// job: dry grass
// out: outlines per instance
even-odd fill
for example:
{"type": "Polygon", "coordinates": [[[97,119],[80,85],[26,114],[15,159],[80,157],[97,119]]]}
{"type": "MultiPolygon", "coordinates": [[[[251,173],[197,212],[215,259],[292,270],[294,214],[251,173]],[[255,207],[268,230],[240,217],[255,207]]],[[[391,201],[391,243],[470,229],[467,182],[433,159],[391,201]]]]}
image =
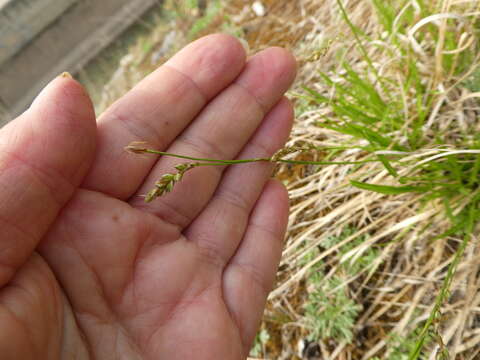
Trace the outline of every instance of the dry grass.
{"type": "MultiPolygon", "coordinates": [[[[355,319],[353,342],[332,338],[316,339],[312,352],[320,359],[407,359],[410,348],[418,339],[418,333],[432,312],[436,297],[448,275],[448,269],[458,251],[463,238],[453,233],[437,238],[451,227],[451,220],[445,214],[443,200],[421,201],[422,195],[413,193],[388,195],[365,191],[350,186],[350,180],[361,180],[376,184],[393,184],[392,177],[381,163],[373,162],[359,167],[354,165],[334,165],[323,167],[282,167],[277,175],[288,185],[292,204],[288,237],[276,287],[270,297],[262,328],[270,337],[261,343],[261,354],[268,359],[298,359],[298,344],[312,333],[306,314],[309,294],[335,279],[342,279],[341,286],[330,288],[327,298],[343,290],[361,309],[355,319]],[[344,263],[369,258],[353,273],[346,270],[344,263]],[[315,282],[310,279],[315,273],[323,273],[315,282]]],[[[370,1],[352,0],[345,2],[349,18],[372,40],[365,43],[368,55],[381,78],[392,80],[384,87],[375,83],[382,96],[400,99],[402,116],[407,127],[419,116],[417,89],[404,89],[401,85],[408,81],[403,59],[408,55],[414,59],[426,94],[432,94],[425,129],[427,143],[403,157],[400,175],[409,173],[411,162],[432,161],[445,158],[445,151],[438,149],[438,133],[451,154],[466,147],[457,139],[465,139],[465,133],[479,131],[477,91],[464,82],[472,76],[478,58],[473,56],[469,65],[460,70],[461,56],[467,51],[473,54],[478,50],[478,3],[473,0],[431,0],[429,17],[414,9],[415,18],[404,35],[397,36],[401,45],[412,50],[406,55],[397,51],[386,36],[370,1]],[[445,70],[444,55],[452,52],[452,70],[445,70]],[[448,48],[448,38],[452,33],[457,45],[456,51],[448,48]],[[416,35],[427,28],[438,37],[416,35]]],[[[268,11],[265,17],[257,17],[250,8],[253,1],[231,0],[220,15],[230,14],[228,31],[241,33],[254,51],[273,45],[289,47],[300,60],[300,73],[292,93],[297,101],[298,115],[290,144],[306,141],[321,147],[347,145],[352,149],[335,153],[335,161],[357,161],[366,159],[369,154],[360,149],[366,142],[317,125],[326,119],[341,120],[329,104],[319,105],[295,95],[305,93],[301,86],[305,85],[328,97],[334,97],[334,91],[319,75],[320,70],[342,83],[342,62],[347,62],[356,73],[365,73],[369,66],[335,0],[263,0],[268,11]]],[[[452,280],[449,298],[441,305],[441,316],[434,322],[424,359],[434,359],[446,346],[452,359],[480,359],[480,267],[478,242],[474,232],[452,280]]],[[[133,50],[105,89],[103,101],[96,106],[101,110],[190,39],[187,35],[192,19],[180,18],[154,32],[149,39],[154,45],[150,51],[133,50]]],[[[218,15],[195,37],[224,27],[224,17],[218,15]]],[[[328,154],[321,152],[303,156],[307,159],[321,160],[328,154]]],[[[459,194],[455,217],[467,205],[459,194]]],[[[391,135],[400,143],[408,142],[403,131],[391,135]]],[[[405,7],[417,8],[419,1],[404,1],[405,7]]]]}
{"type": "MultiPolygon", "coordinates": [[[[305,281],[310,269],[322,261],[329,270],[324,282],[339,272],[341,263],[362,255],[371,248],[378,249],[378,256],[369,266],[353,276],[342,276],[349,294],[362,309],[355,323],[356,341],[351,345],[330,339],[320,340],[320,353],[324,359],[369,359],[375,356],[386,358],[392,353],[388,333],[406,338],[430,316],[434,302],[461,240],[453,236],[431,241],[451,226],[440,203],[432,202],[425,209],[419,200],[420,196],[410,194],[391,196],[362,191],[349,186],[349,179],[368,179],[371,183],[386,184],[392,183],[388,173],[380,163],[373,163],[358,169],[348,165],[330,166],[318,169],[281,170],[280,176],[288,182],[292,203],[289,232],[277,286],[271,295],[264,327],[270,333],[277,336],[272,344],[267,346],[268,357],[288,359],[295,357],[294,339],[301,339],[308,333],[304,319],[305,281]],[[335,247],[324,248],[329,238],[340,235],[345,228],[357,229],[335,247]],[[342,255],[340,249],[363,235],[368,239],[342,255]],[[302,261],[309,252],[319,248],[317,255],[308,262],[302,261]]],[[[324,95],[332,92],[319,77],[318,72],[341,73],[339,54],[359,74],[368,66],[335,1],[304,1],[275,3],[266,19],[240,20],[247,29],[258,27],[255,31],[246,34],[254,49],[269,45],[281,45],[293,48],[301,62],[298,84],[310,86],[324,95]],[[320,54],[319,61],[312,61],[316,54],[320,54]]],[[[477,241],[471,241],[451,285],[452,296],[442,308],[441,322],[434,326],[439,337],[430,343],[432,360],[441,349],[439,338],[448,346],[451,358],[475,358],[480,350],[478,272],[480,262],[476,259],[477,241]]],[[[418,52],[415,56],[428,90],[441,90],[441,94],[435,96],[429,123],[433,131],[454,125],[458,130],[450,130],[449,135],[454,139],[462,126],[478,128],[477,116],[478,106],[467,89],[458,85],[460,78],[444,71],[438,55],[444,51],[444,43],[434,43],[428,38],[421,44],[413,42],[415,26],[412,22],[412,37],[403,40],[411,42],[418,52]]],[[[367,52],[382,76],[405,82],[405,69],[398,67],[400,54],[391,55],[388,40],[381,41],[380,25],[369,1],[348,1],[349,18],[376,41],[375,46],[367,45],[367,52]]],[[[305,141],[321,146],[355,145],[350,136],[316,126],[316,122],[337,116],[328,105],[302,109],[292,135],[292,142],[305,141]]],[[[458,34],[458,48],[474,50],[472,19],[466,19],[452,30],[458,34]]],[[[438,8],[437,14],[463,14],[476,11],[474,2],[464,1],[461,5],[441,1],[431,5],[438,8]]],[[[342,152],[335,161],[355,161],[363,159],[365,151],[354,150],[342,152]]],[[[414,116],[414,94],[396,93],[404,99],[405,117],[414,116]]],[[[445,31],[452,31],[451,25],[441,19],[438,24],[439,38],[445,40],[445,31]]],[[[427,157],[436,150],[428,150],[423,154],[417,153],[411,156],[427,157]]],[[[417,24],[423,19],[418,13],[417,24]]],[[[467,77],[469,68],[461,74],[467,77]]],[[[237,12],[244,6],[238,3],[237,12]]]]}

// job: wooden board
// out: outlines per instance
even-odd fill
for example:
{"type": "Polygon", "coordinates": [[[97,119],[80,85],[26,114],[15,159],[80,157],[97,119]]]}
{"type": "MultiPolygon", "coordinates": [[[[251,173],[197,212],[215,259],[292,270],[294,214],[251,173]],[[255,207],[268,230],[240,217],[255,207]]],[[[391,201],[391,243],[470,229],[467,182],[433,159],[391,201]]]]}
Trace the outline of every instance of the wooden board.
{"type": "Polygon", "coordinates": [[[59,18],[49,26],[19,52],[0,66],[0,101],[8,110],[10,118],[26,109],[39,91],[54,77],[64,71],[76,72],[108,45],[122,32],[150,8],[160,2],[157,0],[79,0],[59,18]]]}
{"type": "Polygon", "coordinates": [[[27,44],[78,0],[17,0],[13,1],[9,0],[0,6],[0,65],[3,63],[27,44]]]}

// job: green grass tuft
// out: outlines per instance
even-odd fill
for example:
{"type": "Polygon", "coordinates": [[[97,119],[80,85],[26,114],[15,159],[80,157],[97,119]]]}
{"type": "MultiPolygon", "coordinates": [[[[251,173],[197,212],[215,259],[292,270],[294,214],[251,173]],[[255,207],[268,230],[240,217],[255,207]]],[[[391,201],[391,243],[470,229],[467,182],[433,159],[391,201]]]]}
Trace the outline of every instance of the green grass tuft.
{"type": "MultiPolygon", "coordinates": [[[[367,65],[360,70],[354,68],[345,60],[341,72],[323,72],[319,74],[325,88],[330,89],[328,94],[309,87],[304,87],[305,92],[304,99],[309,97],[311,103],[330,108],[333,116],[324,118],[317,126],[354,138],[358,148],[364,151],[367,159],[377,159],[389,175],[388,183],[372,183],[365,180],[375,174],[370,169],[362,179],[350,181],[351,185],[359,189],[390,196],[414,193],[421,194],[420,201],[425,204],[442,202],[444,217],[450,220],[450,230],[446,233],[460,235],[465,239],[455,250],[455,259],[450,266],[429,318],[417,336],[413,347],[410,341],[408,348],[408,358],[403,348],[402,354],[391,359],[418,359],[434,322],[439,320],[439,309],[449,297],[448,291],[457,266],[471,237],[475,225],[480,217],[480,152],[470,151],[480,149],[480,142],[474,127],[460,132],[455,123],[449,127],[441,128],[428,122],[434,106],[443,94],[436,90],[438,81],[454,83],[455,79],[472,68],[475,57],[471,51],[452,53],[459,45],[459,32],[454,30],[463,28],[456,19],[448,19],[443,22],[443,31],[435,24],[425,24],[416,36],[417,43],[444,44],[440,52],[433,48],[424,48],[436,61],[431,63],[436,66],[441,65],[441,71],[430,74],[430,83],[424,80],[427,76],[419,66],[423,60],[400,37],[406,38],[406,30],[414,23],[412,10],[405,11],[400,19],[396,18],[406,1],[385,2],[378,0],[372,0],[378,18],[388,36],[389,43],[401,56],[393,57],[392,52],[386,51],[385,56],[392,55],[391,61],[394,71],[380,72],[370,54],[372,38],[353,24],[342,2],[337,0],[341,13],[353,34],[357,48],[367,65]],[[391,97],[391,93],[401,93],[412,98],[414,106],[405,107],[403,99],[391,97]],[[436,156],[429,155],[410,157],[433,149],[436,156]],[[457,149],[466,149],[471,152],[457,152],[457,149]],[[391,156],[392,150],[400,155],[391,156]]],[[[339,291],[332,300],[324,294],[341,283],[337,278],[331,278],[309,296],[306,317],[310,319],[315,337],[325,334],[349,341],[352,335],[347,329],[351,329],[358,310],[343,291],[339,291]],[[319,314],[315,309],[327,309],[319,314]]],[[[418,2],[424,18],[441,9],[434,9],[422,2],[418,2]]],[[[469,80],[469,85],[473,90],[478,84],[478,69],[469,80]]],[[[320,281],[322,275],[312,275],[310,281],[320,281]]]]}

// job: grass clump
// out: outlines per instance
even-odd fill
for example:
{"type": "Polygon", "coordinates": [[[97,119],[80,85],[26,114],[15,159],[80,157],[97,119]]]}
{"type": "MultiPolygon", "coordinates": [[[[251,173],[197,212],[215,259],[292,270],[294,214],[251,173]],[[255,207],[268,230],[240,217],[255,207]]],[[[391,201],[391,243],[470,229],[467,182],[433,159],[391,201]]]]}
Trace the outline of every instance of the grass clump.
{"type": "MultiPolygon", "coordinates": [[[[428,26],[425,32],[406,45],[402,40],[406,37],[414,38],[415,33],[406,31],[412,23],[413,7],[393,19],[392,14],[401,14],[409,2],[373,3],[383,29],[382,33],[391,51],[385,51],[383,61],[390,61],[396,71],[382,73],[374,63],[364,43],[372,44],[372,38],[361,31],[351,22],[341,1],[337,0],[342,15],[353,35],[356,46],[365,65],[362,69],[354,69],[347,60],[342,61],[340,70],[329,74],[321,72],[320,78],[328,92],[324,94],[311,88],[304,88],[312,102],[331,109],[331,113],[314,124],[318,126],[346,136],[345,146],[364,153],[365,159],[376,158],[383,167],[377,166],[366,168],[360,164],[355,172],[357,180],[350,180],[350,184],[360,189],[391,196],[415,193],[421,209],[430,206],[442,208],[441,213],[446,231],[434,238],[438,239],[453,235],[463,239],[458,247],[452,251],[453,260],[448,267],[440,290],[424,326],[419,333],[414,347],[409,350],[408,359],[418,359],[434,321],[440,320],[440,309],[449,296],[449,291],[457,267],[471,238],[477,220],[480,214],[479,162],[478,139],[470,135],[476,130],[468,125],[462,130],[459,124],[452,123],[448,126],[433,123],[433,113],[441,108],[446,99],[455,95],[446,91],[437,92],[437,85],[451,86],[459,84],[456,77],[462,75],[472,64],[472,51],[459,51],[452,53],[461,42],[458,32],[448,30],[455,25],[447,19],[454,17],[447,14],[436,17],[445,20],[439,27],[428,26]],[[427,76],[419,65],[435,67],[433,78],[427,76]],[[432,64],[425,63],[421,56],[432,50],[432,64]],[[393,93],[400,93],[403,97],[392,98],[393,93]],[[395,29],[394,22],[401,24],[395,29]]],[[[420,3],[419,13],[428,18],[429,9],[420,3]]]]}
{"type": "MultiPolygon", "coordinates": [[[[334,264],[362,258],[372,247],[378,252],[373,256],[381,260],[359,277],[360,268],[345,276],[351,289],[355,289],[355,301],[363,308],[355,318],[354,334],[367,333],[365,341],[353,347],[335,345],[319,336],[319,341],[326,354],[348,353],[352,358],[419,359],[425,353],[445,356],[447,349],[453,358],[468,358],[476,349],[464,345],[463,339],[474,316],[472,308],[474,295],[461,304],[453,294],[475,294],[476,269],[460,275],[458,270],[475,248],[474,235],[479,217],[479,164],[477,105],[465,84],[473,81],[478,64],[478,41],[474,18],[470,15],[476,4],[466,2],[457,6],[449,2],[373,1],[369,4],[348,4],[335,0],[337,29],[327,29],[320,36],[319,47],[335,39],[320,64],[306,64],[311,69],[317,69],[316,75],[304,74],[302,90],[295,93],[304,109],[295,136],[312,141],[317,146],[337,146],[335,150],[321,152],[315,160],[344,161],[365,161],[355,165],[318,167],[304,179],[298,178],[290,182],[294,202],[292,213],[297,225],[291,230],[284,260],[285,265],[304,255],[304,248],[321,248],[314,259],[286,272],[272,298],[277,299],[299,279],[309,277],[310,271],[327,260],[334,264]],[[326,248],[321,247],[338,227],[355,228],[357,233],[326,248]],[[409,340],[400,350],[388,339],[396,336],[409,340]],[[464,320],[456,321],[451,307],[457,303],[464,320]],[[367,230],[371,236],[355,242],[367,230]],[[340,21],[344,34],[337,36],[340,21]],[[347,243],[350,247],[346,253],[340,251],[347,243]],[[377,20],[363,24],[366,17],[377,20]],[[463,285],[468,278],[471,283],[466,289],[463,285]]],[[[307,296],[306,303],[313,301],[307,296]]]]}

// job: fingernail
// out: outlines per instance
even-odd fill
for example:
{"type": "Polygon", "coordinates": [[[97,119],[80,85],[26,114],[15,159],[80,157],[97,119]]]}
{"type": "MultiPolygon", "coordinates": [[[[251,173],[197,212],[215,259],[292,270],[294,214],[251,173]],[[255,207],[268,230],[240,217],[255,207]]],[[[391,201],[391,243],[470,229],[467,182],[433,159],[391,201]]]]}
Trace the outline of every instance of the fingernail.
{"type": "Polygon", "coordinates": [[[69,79],[73,79],[72,75],[68,72],[63,72],[63,73],[58,76],[60,77],[69,79]]]}

